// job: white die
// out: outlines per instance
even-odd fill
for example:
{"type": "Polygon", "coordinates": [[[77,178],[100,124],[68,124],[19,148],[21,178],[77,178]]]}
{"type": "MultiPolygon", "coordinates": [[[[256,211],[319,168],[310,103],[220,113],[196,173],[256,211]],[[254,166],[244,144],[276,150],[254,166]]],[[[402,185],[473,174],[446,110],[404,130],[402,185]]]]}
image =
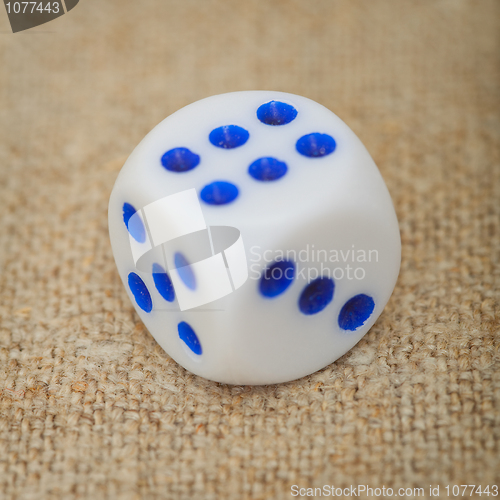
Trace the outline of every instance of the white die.
{"type": "Polygon", "coordinates": [[[143,323],[166,352],[188,370],[209,379],[230,384],[268,384],[292,380],[311,373],[336,360],[356,344],[371,327],[389,300],[399,272],[401,249],[397,219],[387,188],[369,153],[349,127],[328,109],[304,97],[279,92],[249,91],[214,96],[191,104],[170,116],[153,129],[133,151],[118,176],[109,202],[109,226],[111,243],[119,274],[143,323]]]}

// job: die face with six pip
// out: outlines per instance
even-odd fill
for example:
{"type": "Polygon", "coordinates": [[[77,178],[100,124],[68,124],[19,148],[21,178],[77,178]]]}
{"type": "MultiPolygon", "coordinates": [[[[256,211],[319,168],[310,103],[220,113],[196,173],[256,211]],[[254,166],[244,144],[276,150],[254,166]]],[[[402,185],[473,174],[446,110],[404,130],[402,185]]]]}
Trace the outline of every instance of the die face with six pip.
{"type": "Polygon", "coordinates": [[[351,349],[371,327],[389,300],[399,272],[401,252],[398,224],[390,195],[372,158],[352,130],[328,109],[306,98],[281,92],[249,91],[214,96],[192,104],[171,115],[152,130],[134,150],[119,174],[109,202],[109,225],[112,248],[118,271],[136,310],[151,334],[172,358],[191,372],[215,381],[236,384],[265,384],[289,381],[321,369],[351,349]]]}

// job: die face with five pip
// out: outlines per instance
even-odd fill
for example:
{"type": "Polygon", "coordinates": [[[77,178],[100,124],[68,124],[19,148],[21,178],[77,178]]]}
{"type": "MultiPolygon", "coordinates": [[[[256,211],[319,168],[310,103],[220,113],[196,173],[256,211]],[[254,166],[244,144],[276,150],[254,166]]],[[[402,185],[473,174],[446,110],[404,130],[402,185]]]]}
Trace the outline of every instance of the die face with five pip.
{"type": "Polygon", "coordinates": [[[109,223],[111,243],[118,271],[138,314],[155,339],[175,361],[194,373],[219,382],[237,384],[265,384],[289,381],[311,373],[336,360],[356,344],[375,322],[391,295],[399,273],[401,250],[398,224],[390,195],[372,158],[352,130],[328,109],[304,97],[279,92],[249,91],[214,96],[189,105],[164,120],[149,133],[132,153],[118,176],[109,202],[109,223]]]}

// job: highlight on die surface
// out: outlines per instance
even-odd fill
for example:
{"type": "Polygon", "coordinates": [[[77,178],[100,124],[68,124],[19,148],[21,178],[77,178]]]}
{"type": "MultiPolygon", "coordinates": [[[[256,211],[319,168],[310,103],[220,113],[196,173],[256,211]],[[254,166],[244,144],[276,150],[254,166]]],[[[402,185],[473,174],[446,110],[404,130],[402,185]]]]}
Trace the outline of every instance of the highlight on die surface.
{"type": "Polygon", "coordinates": [[[296,95],[267,91],[247,91],[214,96],[186,106],[157,125],[133,151],[116,180],[109,202],[110,239],[118,271],[137,313],[157,342],[182,366],[196,374],[215,381],[234,384],[269,384],[297,379],[327,366],[352,348],[374,324],[389,299],[398,277],[401,254],[399,229],[391,198],[376,165],[356,135],[333,113],[314,101],[296,95]]]}

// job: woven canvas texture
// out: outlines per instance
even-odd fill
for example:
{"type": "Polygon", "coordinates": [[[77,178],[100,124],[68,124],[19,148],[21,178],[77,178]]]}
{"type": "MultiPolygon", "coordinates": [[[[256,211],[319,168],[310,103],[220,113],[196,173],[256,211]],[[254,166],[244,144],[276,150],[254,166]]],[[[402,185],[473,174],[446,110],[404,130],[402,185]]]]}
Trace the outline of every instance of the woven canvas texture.
{"type": "Polygon", "coordinates": [[[397,0],[181,1],[83,0],[68,14],[24,33],[11,34],[6,15],[0,14],[0,499],[13,499],[278,499],[291,498],[291,487],[370,485],[397,488],[439,486],[441,496],[446,485],[500,483],[500,378],[499,365],[500,293],[500,2],[491,0],[397,0]],[[194,376],[175,363],[156,343],[136,315],[115,269],[107,231],[107,200],[121,165],[136,145],[161,120],[183,106],[215,93],[268,88],[303,95],[329,107],[355,131],[373,156],[390,190],[399,220],[402,239],[402,269],[391,300],[373,328],[354,349],[323,370],[291,383],[258,387],[225,386],[194,376]]]}

